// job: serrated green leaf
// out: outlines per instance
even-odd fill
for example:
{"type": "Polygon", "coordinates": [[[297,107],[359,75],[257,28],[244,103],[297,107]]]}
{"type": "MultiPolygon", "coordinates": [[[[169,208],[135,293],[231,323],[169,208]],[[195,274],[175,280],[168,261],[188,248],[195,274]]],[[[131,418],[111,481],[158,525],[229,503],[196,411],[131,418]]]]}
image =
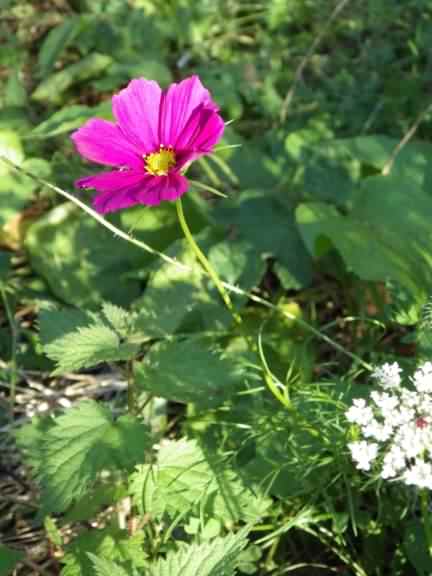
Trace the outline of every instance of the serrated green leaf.
{"type": "Polygon", "coordinates": [[[143,549],[144,533],[136,532],[131,536],[124,530],[111,526],[100,530],[90,530],[81,532],[78,537],[65,547],[65,555],[61,562],[65,565],[61,572],[62,576],[95,576],[94,565],[91,558],[95,556],[101,561],[112,563],[126,571],[128,575],[135,574],[134,569],[141,568],[146,565],[146,555],[143,549]]]}
{"type": "Polygon", "coordinates": [[[97,478],[99,473],[104,470],[125,470],[142,460],[149,441],[149,435],[147,427],[128,416],[122,416],[115,420],[108,409],[93,401],[84,401],[55,420],[46,422],[39,420],[22,428],[17,434],[18,445],[24,450],[27,459],[33,468],[42,490],[42,504],[45,511],[50,512],[66,510],[72,502],[82,497],[97,478]]]}
{"type": "Polygon", "coordinates": [[[166,513],[171,516],[191,510],[195,507],[199,507],[201,512],[205,514],[207,519],[217,519],[230,524],[239,520],[253,521],[262,516],[271,502],[266,498],[253,492],[237,475],[232,469],[215,456],[206,455],[195,441],[183,439],[179,441],[166,441],[161,445],[156,465],[141,465],[131,477],[130,488],[133,499],[141,515],[148,514],[159,517],[166,513]]]}
{"type": "Polygon", "coordinates": [[[222,403],[244,387],[245,369],[241,361],[237,360],[235,356],[223,355],[218,349],[210,350],[209,344],[192,339],[182,341],[164,342],[153,346],[142,363],[135,363],[135,374],[137,385],[144,390],[168,399],[186,403],[192,402],[202,406],[214,406],[222,403]]]}
{"type": "Polygon", "coordinates": [[[148,576],[233,576],[240,561],[240,553],[247,544],[246,531],[242,530],[236,534],[230,534],[223,538],[217,538],[210,543],[198,545],[194,544],[184,547],[177,552],[170,552],[166,559],[162,559],[148,569],[148,576]]]}
{"type": "Polygon", "coordinates": [[[108,302],[104,302],[102,308],[102,312],[106,319],[115,331],[119,333],[123,337],[127,337],[131,330],[131,326],[132,318],[131,314],[122,308],[108,302]]]}
{"type": "Polygon", "coordinates": [[[133,357],[139,349],[138,345],[125,343],[121,343],[119,336],[110,328],[100,323],[85,327],[80,327],[74,332],[63,336],[44,347],[44,351],[50,359],[56,363],[56,368],[53,374],[59,374],[70,371],[75,371],[84,368],[91,367],[103,362],[127,360],[133,357]]]}
{"type": "Polygon", "coordinates": [[[97,576],[131,576],[128,572],[118,565],[111,561],[104,558],[99,558],[93,554],[87,553],[93,565],[95,572],[97,576]]]}
{"type": "Polygon", "coordinates": [[[0,545],[0,576],[6,576],[10,575],[13,570],[18,562],[24,557],[24,553],[20,551],[14,550],[1,544],[0,545]]]}
{"type": "Polygon", "coordinates": [[[57,310],[44,310],[40,316],[40,332],[44,350],[48,357],[57,364],[55,373],[77,370],[86,367],[90,367],[102,362],[110,361],[127,360],[135,355],[140,345],[126,341],[130,331],[130,316],[124,309],[105,302],[102,309],[103,315],[71,309],[57,310]]]}
{"type": "Polygon", "coordinates": [[[44,309],[40,312],[38,321],[39,325],[41,341],[43,345],[47,345],[66,334],[75,331],[80,327],[89,325],[93,322],[97,321],[98,318],[96,314],[72,308],[64,308],[60,310],[54,309],[44,309]]]}

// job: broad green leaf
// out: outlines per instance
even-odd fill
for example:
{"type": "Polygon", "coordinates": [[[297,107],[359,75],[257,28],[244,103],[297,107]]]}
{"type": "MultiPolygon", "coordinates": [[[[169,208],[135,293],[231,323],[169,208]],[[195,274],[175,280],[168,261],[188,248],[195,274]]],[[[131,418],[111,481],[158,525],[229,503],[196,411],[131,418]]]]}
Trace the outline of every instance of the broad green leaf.
{"type": "MultiPolygon", "coordinates": [[[[397,178],[399,176],[410,179],[416,183],[424,186],[424,190],[429,193],[432,176],[432,145],[428,142],[412,140],[407,145],[403,146],[398,150],[391,167],[391,175],[397,178]]],[[[400,140],[381,135],[372,135],[370,136],[363,136],[347,139],[337,140],[329,145],[345,150],[364,165],[373,167],[380,172],[389,162],[400,142],[400,140]]]]}
{"type": "Polygon", "coordinates": [[[32,94],[32,98],[37,101],[45,103],[56,104],[61,103],[65,91],[76,83],[84,81],[99,75],[112,63],[112,59],[107,55],[103,54],[93,53],[80,60],[80,61],[65,68],[61,71],[54,74],[49,77],[40,84],[32,94]]]}
{"type": "MultiPolygon", "coordinates": [[[[98,568],[103,569],[110,565],[120,569],[119,575],[123,576],[124,570],[128,575],[135,574],[132,570],[136,568],[143,568],[146,564],[146,555],[143,550],[144,533],[138,532],[131,536],[125,530],[121,530],[113,526],[108,526],[107,528],[82,531],[72,542],[65,547],[66,554],[61,561],[65,565],[61,571],[62,576],[95,576],[95,566],[93,561],[95,556],[99,559],[98,568]]],[[[109,576],[116,576],[116,572],[111,572],[109,576]]]]}
{"type": "Polygon", "coordinates": [[[364,164],[369,165],[381,170],[388,161],[398,141],[389,137],[380,135],[362,136],[353,138],[340,140],[336,140],[335,144],[345,149],[355,158],[364,164]]]}
{"type": "Polygon", "coordinates": [[[92,484],[97,480],[98,474],[104,470],[119,470],[124,471],[143,459],[149,437],[147,428],[129,416],[122,416],[115,420],[108,409],[93,401],[84,401],[52,422],[37,421],[22,428],[17,434],[18,445],[24,450],[27,460],[33,469],[42,491],[42,507],[47,512],[60,512],[65,510],[74,502],[86,494],[92,484]]]}
{"type": "Polygon", "coordinates": [[[48,345],[67,334],[75,332],[82,327],[98,321],[97,314],[72,308],[64,308],[60,310],[54,309],[42,309],[38,317],[40,338],[43,345],[48,345]]]}
{"type": "Polygon", "coordinates": [[[130,271],[141,266],[143,261],[143,251],[118,238],[101,226],[92,218],[84,214],[71,204],[65,203],[53,209],[29,228],[26,236],[25,243],[32,266],[47,282],[53,293],[63,301],[75,306],[99,305],[105,299],[117,304],[127,304],[140,294],[140,286],[138,281],[127,277],[130,271]]]}
{"type": "Polygon", "coordinates": [[[74,504],[62,517],[65,523],[75,523],[86,522],[95,518],[101,511],[105,510],[110,506],[116,505],[123,499],[127,497],[127,491],[125,486],[121,483],[113,484],[110,478],[106,483],[102,481],[97,484],[92,491],[87,493],[74,504]]]}
{"type": "Polygon", "coordinates": [[[246,532],[243,530],[235,534],[230,534],[222,538],[216,538],[210,543],[203,544],[199,545],[195,544],[185,546],[176,552],[170,552],[165,559],[161,559],[156,563],[148,568],[148,576],[232,576],[236,573],[236,569],[240,562],[240,554],[247,544],[246,532]]]}
{"type": "Polygon", "coordinates": [[[256,258],[269,257],[275,258],[280,268],[284,270],[283,280],[285,288],[298,288],[306,285],[310,282],[312,270],[311,261],[298,230],[294,217],[293,209],[280,202],[271,194],[258,191],[249,191],[241,194],[235,203],[221,203],[220,209],[217,213],[218,219],[225,225],[232,225],[237,232],[241,240],[249,243],[256,252],[256,258]]]}
{"type": "Polygon", "coordinates": [[[22,551],[14,550],[1,544],[0,545],[0,576],[6,576],[10,575],[13,571],[17,563],[26,556],[22,551]]]}
{"type": "Polygon", "coordinates": [[[305,204],[298,207],[297,216],[301,231],[311,253],[315,254],[321,238],[328,238],[341,254],[348,268],[357,274],[360,278],[371,281],[380,281],[393,280],[408,290],[413,296],[419,305],[423,304],[429,292],[432,279],[432,236],[430,225],[432,214],[432,198],[427,194],[411,179],[393,176],[376,176],[365,179],[354,198],[352,211],[346,216],[340,214],[326,205],[314,204],[305,204]]]}
{"type": "Polygon", "coordinates": [[[353,170],[349,171],[346,165],[340,158],[333,159],[327,149],[327,154],[320,150],[317,153],[309,154],[305,164],[304,180],[303,184],[305,193],[317,201],[330,202],[339,206],[345,206],[349,204],[352,198],[355,187],[353,175],[353,170]]]}
{"type": "MultiPolygon", "coordinates": [[[[94,306],[100,304],[102,300],[108,300],[116,304],[127,305],[141,294],[141,283],[151,271],[147,265],[154,261],[155,257],[123,240],[115,237],[93,219],[67,202],[59,206],[38,220],[27,232],[26,243],[32,265],[47,282],[55,295],[64,302],[74,306],[94,306]]],[[[173,205],[167,202],[151,208],[139,207],[124,211],[111,218],[119,227],[156,249],[162,251],[181,235],[173,205]]],[[[190,201],[186,203],[194,231],[203,226],[203,219],[190,201]]],[[[148,309],[153,312],[153,306],[148,309]]]]}
{"type": "MultiPolygon", "coordinates": [[[[3,227],[11,222],[13,218],[18,216],[24,208],[31,205],[33,199],[32,194],[38,186],[33,180],[22,174],[17,172],[0,159],[0,237],[8,233],[3,227]]],[[[10,130],[0,130],[0,155],[20,166],[27,169],[31,169],[34,165],[36,159],[29,159],[25,161],[21,141],[17,133],[10,130]]],[[[39,169],[43,164],[44,168],[50,165],[45,161],[36,162],[39,169]]]]}
{"type": "Polygon", "coordinates": [[[250,242],[234,239],[219,242],[210,247],[208,251],[208,257],[212,265],[218,273],[221,278],[230,283],[241,286],[244,290],[250,290],[258,285],[265,272],[266,265],[264,259],[260,258],[253,246],[250,242]]]}
{"type": "Polygon", "coordinates": [[[427,543],[425,539],[425,533],[423,524],[418,520],[413,520],[407,523],[403,540],[403,547],[410,563],[414,566],[416,573],[420,576],[430,576],[432,569],[432,561],[427,551],[427,543]]]}
{"type": "MultiPolygon", "coordinates": [[[[182,254],[171,254],[172,246],[175,252],[175,241],[182,237],[182,233],[178,223],[175,207],[171,202],[165,202],[150,208],[146,206],[137,206],[131,209],[122,211],[120,215],[121,227],[134,237],[145,242],[153,248],[179,258],[182,254]]],[[[195,235],[200,232],[207,222],[202,209],[194,199],[185,194],[184,207],[190,229],[195,235]]],[[[163,261],[147,253],[142,255],[146,263],[155,262],[155,269],[163,265],[163,261]]],[[[138,270],[133,272],[141,278],[146,278],[150,270],[138,270]]]]}
{"type": "Polygon", "coordinates": [[[232,468],[222,462],[217,456],[208,454],[200,448],[196,441],[183,439],[179,441],[163,441],[159,451],[157,461],[154,465],[141,465],[132,476],[130,486],[134,502],[141,515],[148,513],[157,518],[166,513],[171,516],[198,509],[208,519],[216,519],[229,524],[240,520],[247,521],[255,521],[264,515],[270,503],[268,499],[254,492],[244,484],[232,468]]]}
{"type": "MultiPolygon", "coordinates": [[[[188,268],[177,267],[170,263],[158,263],[150,277],[144,296],[134,303],[134,307],[137,311],[136,327],[147,336],[155,337],[169,335],[183,328],[189,330],[198,329],[221,330],[232,324],[232,318],[222,301],[212,282],[207,276],[197,261],[194,253],[184,240],[178,240],[165,253],[179,262],[185,264],[188,268]]],[[[195,239],[201,244],[201,234],[195,239]]],[[[238,306],[238,299],[233,299],[234,305],[238,306]]]]}
{"type": "Polygon", "coordinates": [[[38,54],[38,75],[43,78],[49,74],[53,68],[55,63],[66,47],[70,44],[80,31],[83,22],[79,16],[69,16],[63,20],[63,22],[49,31],[44,40],[38,54]]]}
{"type": "Polygon", "coordinates": [[[244,388],[244,382],[246,375],[243,363],[234,356],[225,355],[208,342],[191,338],[187,340],[160,343],[152,347],[142,362],[135,364],[135,375],[137,384],[139,388],[158,396],[184,403],[192,402],[205,407],[219,405],[236,393],[244,388]]]}

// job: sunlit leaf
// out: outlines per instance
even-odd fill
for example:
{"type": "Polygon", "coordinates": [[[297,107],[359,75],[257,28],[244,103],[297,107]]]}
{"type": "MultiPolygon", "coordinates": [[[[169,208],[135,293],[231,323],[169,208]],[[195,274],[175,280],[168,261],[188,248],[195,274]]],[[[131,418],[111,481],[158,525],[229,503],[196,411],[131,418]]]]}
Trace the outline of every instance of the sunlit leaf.
{"type": "Polygon", "coordinates": [[[143,458],[146,447],[149,442],[149,435],[146,427],[129,416],[121,416],[115,420],[108,409],[93,401],[84,401],[53,421],[47,422],[36,421],[27,425],[17,433],[18,445],[24,450],[28,462],[32,467],[42,490],[42,505],[46,512],[58,512],[66,510],[73,502],[82,497],[97,478],[98,474],[104,470],[124,470],[132,466],[143,458]]]}

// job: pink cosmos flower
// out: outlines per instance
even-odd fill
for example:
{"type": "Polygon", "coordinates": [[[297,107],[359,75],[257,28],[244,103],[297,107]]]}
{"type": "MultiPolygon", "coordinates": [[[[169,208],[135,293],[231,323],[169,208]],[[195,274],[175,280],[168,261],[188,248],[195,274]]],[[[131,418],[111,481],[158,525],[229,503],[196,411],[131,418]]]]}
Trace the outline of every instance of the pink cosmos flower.
{"type": "Polygon", "coordinates": [[[157,83],[143,78],[133,80],[111,100],[115,123],[96,118],[88,120],[80,129],[73,133],[71,137],[79,153],[87,159],[97,163],[112,166],[114,170],[79,179],[74,184],[80,188],[94,188],[99,192],[93,203],[96,210],[101,213],[112,212],[138,204],[155,205],[164,200],[175,200],[188,190],[188,181],[182,173],[189,163],[201,156],[210,153],[223,134],[224,123],[219,113],[219,109],[197,76],[192,76],[162,91],[157,83]]]}

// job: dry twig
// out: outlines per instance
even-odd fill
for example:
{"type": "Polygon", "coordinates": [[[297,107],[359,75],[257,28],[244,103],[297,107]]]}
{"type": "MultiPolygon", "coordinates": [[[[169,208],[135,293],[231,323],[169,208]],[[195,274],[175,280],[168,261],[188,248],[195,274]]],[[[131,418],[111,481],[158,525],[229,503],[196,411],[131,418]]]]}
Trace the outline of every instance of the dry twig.
{"type": "Polygon", "coordinates": [[[341,0],[336,6],[321,31],[317,36],[297,68],[294,78],[292,86],[288,92],[282,104],[280,114],[280,121],[282,124],[286,120],[289,107],[294,96],[298,84],[301,79],[304,70],[317,48],[329,30],[333,22],[339,14],[351,0],[341,0]]]}

